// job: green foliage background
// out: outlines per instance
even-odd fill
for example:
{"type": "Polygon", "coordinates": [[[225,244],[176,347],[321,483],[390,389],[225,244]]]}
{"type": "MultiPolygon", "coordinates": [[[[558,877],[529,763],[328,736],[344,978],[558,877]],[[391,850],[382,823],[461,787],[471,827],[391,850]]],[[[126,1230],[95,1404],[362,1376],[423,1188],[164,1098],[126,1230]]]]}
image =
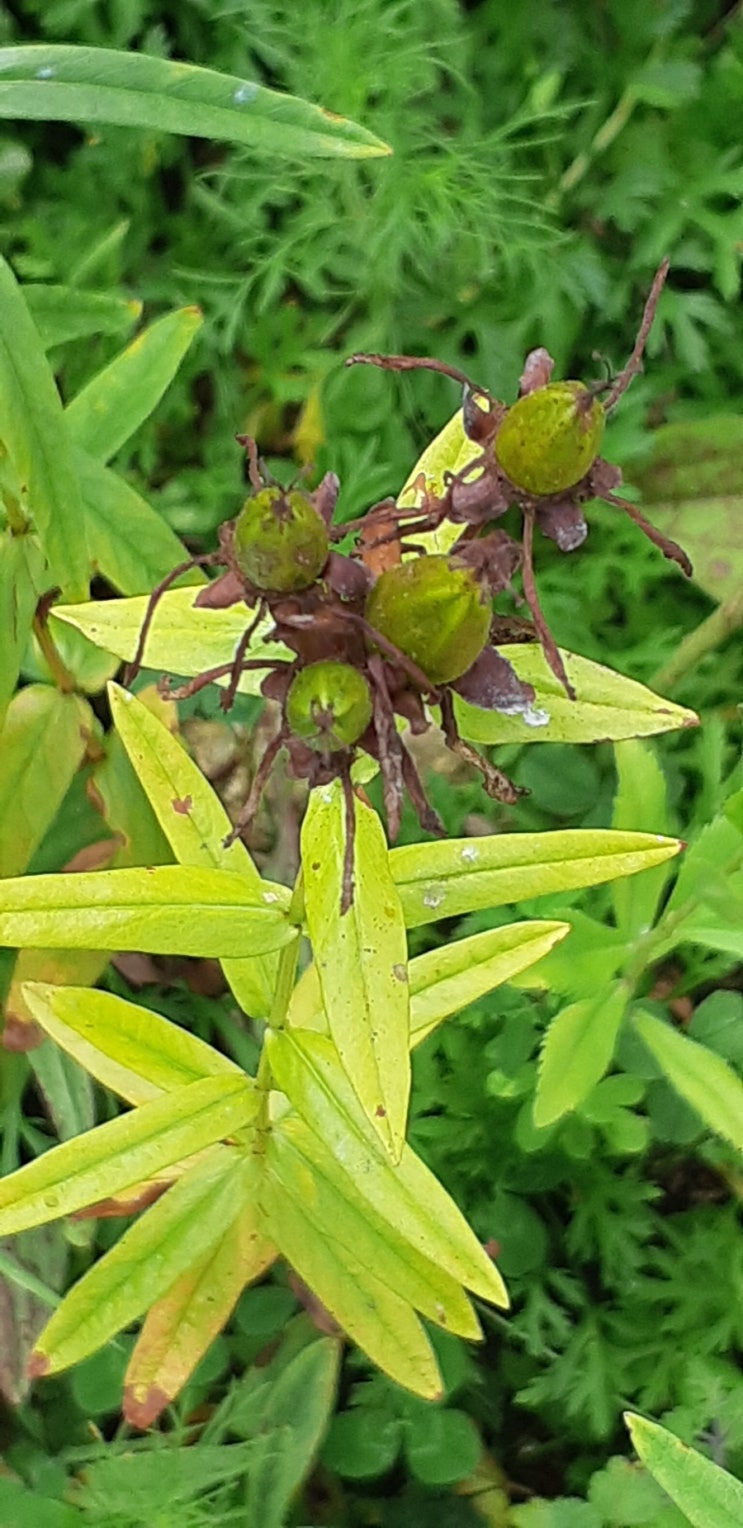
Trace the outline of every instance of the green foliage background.
{"type": "MultiPolygon", "coordinates": [[[[490,0],[306,0],[301,7],[263,0],[20,0],[0,7],[0,43],[63,40],[185,58],[307,97],[362,122],[395,148],[392,161],[294,168],[221,145],[121,129],[4,123],[0,137],[0,248],[24,282],[59,282],[144,300],[146,316],[198,302],[206,324],[161,407],[115,462],[180,534],[206,546],[245,492],[235,430],[254,431],[274,469],[288,476],[302,458],[340,472],[344,518],[399,486],[422,447],[458,403],[451,383],[423,374],[406,379],[342,369],[344,355],[362,349],[438,354],[511,399],[526,348],[545,343],[563,375],[592,376],[626,358],[652,272],[667,252],[673,265],[646,360],[608,435],[606,452],[652,500],[653,430],[739,415],[743,389],[738,291],[741,242],[743,34],[739,17],[714,1],[529,0],[515,9],[490,0]]],[[[736,1473],[742,1473],[740,1164],[671,1091],[638,1043],[623,1043],[616,1073],[544,1142],[528,1134],[524,1104],[534,1096],[538,1042],[558,1000],[511,987],[446,1027],[418,1052],[412,1138],[486,1241],[495,1224],[516,1313],[493,1318],[484,1356],[451,1339],[440,1355],[449,1387],[436,1450],[426,1447],[431,1414],[352,1360],[306,1512],[320,1522],[467,1526],[480,1520],[528,1528],[678,1528],[687,1521],[646,1477],[628,1473],[622,1407],[646,1409],[736,1473]],[[477,1464],[480,1432],[494,1465],[469,1498],[453,1489],[477,1464]],[[542,1497],[506,1513],[505,1477],[542,1497]]],[[[589,543],[571,560],[539,542],[540,592],[560,644],[648,683],[724,595],[711,581],[689,586],[614,511],[595,507],[589,543]]],[[[713,816],[730,787],[740,750],[741,643],[733,638],[682,675],[672,696],[702,714],[701,731],[658,743],[668,789],[669,827],[688,836],[713,816]]],[[[4,1428],[7,1459],[28,1484],[56,1503],[94,1416],[110,1437],[127,1340],[24,1404],[4,1428]]],[[[545,748],[500,751],[499,762],[532,790],[517,827],[606,825],[617,780],[610,749],[545,748]]],[[[743,998],[733,957],[687,944],[665,975],[676,998],[692,997],[694,1033],[740,1069],[743,998]]],[[[248,1291],[233,1323],[184,1397],[179,1423],[200,1403],[220,1401],[227,1376],[279,1335],[294,1301],[286,1288],[248,1291]]],[[[743,579],[742,484],[724,421],[715,433],[715,486],[681,471],[671,498],[699,506],[699,537],[743,579]]],[[[143,997],[206,1034],[230,1032],[227,1000],[196,998],[177,982],[143,997]]],[[[53,367],[67,398],[119,348],[120,335],[56,347],[53,367]]],[[[452,833],[486,813],[479,786],[437,775],[430,792],[452,833]]],[[[187,1509],[193,1522],[243,1522],[236,1486],[208,1484],[206,1472],[187,1509]]],[[[579,916],[611,917],[608,889],[573,898],[579,916]]],[[[84,809],[71,792],[53,831],[59,840],[84,809]]],[[[131,1514],[124,1488],[115,1502],[122,1526],[156,1519],[131,1514]]],[[[92,1492],[82,1519],[110,1523],[92,1492]]],[[[563,901],[518,911],[561,917],[563,901]]],[[[157,1522],[176,1521],[164,1497],[157,1522]]]]}

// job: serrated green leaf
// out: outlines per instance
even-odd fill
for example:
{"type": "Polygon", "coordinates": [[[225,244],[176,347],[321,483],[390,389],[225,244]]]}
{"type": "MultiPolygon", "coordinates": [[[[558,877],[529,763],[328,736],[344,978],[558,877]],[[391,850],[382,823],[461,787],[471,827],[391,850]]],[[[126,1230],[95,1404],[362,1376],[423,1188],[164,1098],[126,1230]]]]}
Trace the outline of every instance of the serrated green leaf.
{"type": "MultiPolygon", "coordinates": [[[[180,742],[147,707],[116,685],[109,685],[109,698],[116,729],[174,854],[181,864],[201,865],[237,871],[258,890],[263,884],[244,844],[238,839],[225,849],[223,841],[232,825],[220,800],[180,742]]],[[[238,1002],[252,1017],[265,1018],[269,1013],[275,988],[277,957],[269,955],[243,960],[225,960],[223,969],[238,1002]]],[[[283,897],[278,905],[288,907],[290,893],[282,888],[283,897]]]]}
{"type": "Polygon", "coordinates": [[[566,945],[560,945],[536,964],[510,979],[516,987],[544,989],[574,998],[594,995],[597,989],[609,986],[625,963],[627,956],[626,940],[617,929],[589,917],[576,908],[571,908],[569,912],[570,940],[566,945]]]}
{"type": "MultiPolygon", "coordinates": [[[[230,661],[250,619],[249,613],[241,604],[222,610],[194,609],[194,589],[182,588],[167,592],[158,603],[145,648],[144,665],[157,671],[190,677],[230,661]]],[[[147,597],[137,596],[129,599],[55,607],[50,619],[53,624],[58,620],[71,624],[94,642],[127,661],[133,659],[148,604],[147,597]]],[[[288,658],[290,654],[283,644],[261,640],[274,623],[268,617],[256,633],[250,645],[251,659],[265,657],[267,665],[277,658],[288,658]]],[[[263,676],[259,670],[242,674],[238,688],[241,693],[258,694],[263,676]]],[[[226,676],[216,682],[225,686],[230,679],[226,676]]]]}
{"type": "Polygon", "coordinates": [[[261,1191],[261,1202],[270,1236],[297,1272],[344,1329],[376,1365],[405,1388],[432,1400],[442,1397],[441,1381],[435,1357],[421,1324],[412,1307],[377,1279],[374,1273],[337,1246],[327,1227],[317,1230],[311,1215],[313,1176],[308,1166],[302,1184],[296,1182],[293,1157],[285,1175],[283,1161],[275,1160],[273,1131],[267,1146],[265,1179],[261,1191]]]}
{"type": "Polygon", "coordinates": [[[685,1444],[666,1429],[631,1412],[626,1412],[624,1416],[634,1447],[646,1467],[668,1495],[686,1515],[694,1528],[739,1528],[743,1518],[743,1483],[685,1444]]]}
{"type": "Polygon", "coordinates": [[[138,1183],[219,1141],[252,1121],[259,1103],[253,1080],[242,1075],[206,1077],[158,1098],[42,1155],[0,1182],[0,1235],[9,1235],[77,1211],[138,1183]]]}
{"type": "Polygon", "coordinates": [[[171,1288],[172,1284],[206,1251],[214,1247],[244,1201],[241,1179],[242,1155],[233,1148],[219,1147],[181,1177],[126,1231],[117,1243],[74,1285],[48,1323],[35,1346],[32,1364],[36,1373],[57,1373],[91,1354],[137,1318],[171,1288]]]}
{"type": "Polygon", "coordinates": [[[541,1054],[538,1081],[533,1113],[536,1128],[544,1128],[581,1103],[604,1074],[611,1060],[619,1028],[628,1001],[628,992],[624,983],[619,983],[564,1009],[551,1021],[541,1054]]]}
{"type": "Polygon", "coordinates": [[[673,1086],[697,1112],[708,1127],[728,1140],[739,1150],[743,1150],[743,1084],[732,1069],[721,1057],[695,1041],[675,1031],[670,1025],[648,1013],[640,1010],[633,1015],[634,1026],[673,1086]]]}
{"type": "Polygon", "coordinates": [[[69,600],[85,599],[88,589],[88,564],[82,502],[60,398],[37,331],[22,294],[9,265],[0,256],[0,417],[2,421],[2,440],[18,478],[22,507],[29,513],[49,565],[48,585],[57,584],[69,600]]]}
{"type": "Polygon", "coordinates": [[[186,63],[131,52],[62,44],[36,44],[0,48],[0,118],[106,123],[230,141],[271,154],[295,158],[340,156],[354,158],[376,157],[391,152],[387,145],[363,128],[320,107],[236,77],[186,63]]]}
{"type": "Polygon", "coordinates": [[[330,1039],[322,1035],[287,1030],[273,1031],[266,1036],[267,1056],[277,1084],[352,1181],[357,1193],[412,1246],[473,1292],[497,1304],[506,1305],[509,1301],[499,1274],[450,1197],[411,1149],[405,1146],[399,1164],[393,1164],[353,1092],[330,1039]]]}
{"type": "Polygon", "coordinates": [[[124,1416],[129,1423],[140,1428],[150,1427],[163,1408],[178,1395],[212,1341],[226,1323],[245,1285],[262,1275],[275,1259],[277,1250],[265,1239],[257,1198],[261,1166],[257,1159],[243,1159],[240,1170],[241,1201],[235,1203],[234,1217],[227,1211],[227,1223],[219,1240],[200,1255],[195,1255],[188,1268],[149,1310],[126,1372],[124,1392],[124,1416]]]}
{"type": "Polygon", "coordinates": [[[337,781],[312,793],[303,824],[301,846],[307,924],[331,1036],[343,1066],[361,1104],[395,1161],[399,1160],[405,1136],[410,1085],[410,1005],[405,928],[401,907],[389,869],[389,854],[377,813],[355,798],[354,877],[352,906],[341,914],[347,821],[341,781],[337,781]]]}
{"type": "Polygon", "coordinates": [[[508,715],[475,707],[453,695],[457,722],[462,737],[481,744],[552,742],[584,743],[647,736],[699,724],[697,714],[657,695],[643,685],[590,660],[562,651],[566,669],[578,697],[573,702],[549,667],[538,643],[510,644],[501,650],[521,680],[533,685],[537,695],[532,710],[524,715],[508,715]]]}
{"type": "Polygon", "coordinates": [[[98,729],[94,715],[85,701],[73,694],[64,694],[48,685],[29,685],[17,693],[8,707],[0,736],[0,877],[13,877],[25,870],[53,820],[76,772],[84,758],[88,742],[98,729]]]}
{"type": "Polygon", "coordinates": [[[203,321],[201,311],[193,305],[167,314],[139,333],[128,347],[92,378],[68,404],[65,413],[68,427],[74,445],[101,463],[108,462],[154,411],[177,371],[203,321]]]}
{"type": "Polygon", "coordinates": [[[0,534],[0,631],[2,635],[2,660],[0,664],[0,727],[2,727],[7,707],[14,692],[21,664],[28,641],[33,617],[39,596],[43,588],[44,557],[35,540],[28,535],[13,535],[9,530],[0,534]]]}
{"type": "Polygon", "coordinates": [[[207,1076],[242,1075],[235,1063],[201,1039],[153,1011],[106,992],[28,982],[23,986],[23,996],[31,1014],[43,1031],[103,1085],[131,1103],[141,1104],[207,1076]]]}
{"type": "Polygon", "coordinates": [[[413,1246],[389,1220],[377,1214],[352,1183],[350,1178],[313,1130],[301,1119],[286,1117],[274,1126],[270,1160],[279,1165],[283,1178],[293,1176],[299,1186],[310,1172],[313,1196],[307,1199],[307,1214],[320,1233],[331,1228],[334,1245],[345,1254],[345,1258],[373,1270],[375,1277],[437,1326],[474,1341],[482,1336],[478,1320],[460,1282],[413,1246]]]}
{"type": "Polygon", "coordinates": [[[182,866],[158,866],[66,875],[44,875],[0,881],[0,944],[141,951],[221,957],[241,955],[247,948],[259,954],[278,949],[297,936],[280,907],[269,905],[283,899],[267,882],[259,893],[244,877],[233,872],[182,866]]]}
{"type": "MultiPolygon", "coordinates": [[[[123,594],[135,596],[151,589],[176,566],[188,558],[186,548],[159,513],[123,478],[87,453],[77,449],[73,455],[80,482],[85,515],[86,536],[92,568],[123,594]]],[[[205,580],[200,570],[196,568],[181,576],[185,585],[202,585],[205,580]]],[[[82,607],[78,612],[81,622],[85,620],[82,607]]],[[[120,603],[108,601],[117,610],[120,603]]]]}
{"type": "MultiPolygon", "coordinates": [[[[615,745],[615,757],[618,775],[618,787],[611,824],[617,830],[667,831],[670,825],[667,811],[665,778],[655,755],[650,748],[637,740],[628,739],[615,745]]],[[[642,931],[652,927],[662,893],[671,867],[661,866],[634,878],[618,880],[612,887],[612,899],[618,926],[628,940],[632,940],[642,931]]]]}
{"type": "Polygon", "coordinates": [[[123,333],[132,328],[139,318],[142,310],[142,301],[122,297],[118,293],[88,291],[62,284],[44,283],[23,283],[22,292],[46,350],[57,345],[98,334],[115,335],[123,333]]]}
{"type": "Polygon", "coordinates": [[[507,834],[406,846],[390,850],[390,865],[408,927],[556,892],[598,884],[656,866],[680,851],[680,842],[657,834],[627,833],[603,829],[582,829],[530,834],[507,834]]]}

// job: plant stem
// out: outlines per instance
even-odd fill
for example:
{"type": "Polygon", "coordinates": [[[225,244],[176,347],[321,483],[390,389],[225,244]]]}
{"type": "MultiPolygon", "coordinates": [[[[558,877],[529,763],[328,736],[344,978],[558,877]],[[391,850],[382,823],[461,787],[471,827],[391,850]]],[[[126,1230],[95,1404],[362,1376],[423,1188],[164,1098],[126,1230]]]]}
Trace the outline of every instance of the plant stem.
{"type": "Polygon", "coordinates": [[[46,662],[50,670],[55,683],[61,692],[67,694],[73,693],[77,687],[75,678],[66,667],[57,649],[49,632],[45,615],[37,610],[33,620],[33,631],[46,662]]]}
{"type": "Polygon", "coordinates": [[[654,674],[650,681],[652,687],[662,690],[671,689],[710,652],[717,648],[727,637],[743,624],[743,589],[740,589],[723,601],[712,614],[682,640],[671,659],[654,674]]]}

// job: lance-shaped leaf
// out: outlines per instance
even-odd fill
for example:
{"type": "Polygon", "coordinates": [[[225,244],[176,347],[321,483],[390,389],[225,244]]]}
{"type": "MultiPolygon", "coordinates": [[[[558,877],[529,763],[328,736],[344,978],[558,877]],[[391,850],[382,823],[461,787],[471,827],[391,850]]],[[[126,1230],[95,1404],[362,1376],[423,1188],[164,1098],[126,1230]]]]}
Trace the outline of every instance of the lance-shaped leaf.
{"type": "Polygon", "coordinates": [[[538,1128],[546,1127],[580,1104],[603,1076],[612,1059],[617,1036],[628,998],[627,985],[619,982],[607,986],[592,997],[580,1000],[564,1009],[551,1021],[541,1053],[537,1089],[534,1105],[534,1122],[538,1128]]]}
{"type": "Polygon", "coordinates": [[[22,995],[31,1015],[48,1035],[104,1086],[135,1105],[143,1103],[205,1077],[243,1074],[233,1061],[196,1036],[153,1011],[106,992],[26,982],[22,995]]]}
{"type": "Polygon", "coordinates": [[[62,284],[40,283],[23,284],[23,294],[45,349],[77,339],[99,334],[116,335],[131,329],[140,317],[143,303],[136,299],[125,298],[115,292],[96,292],[62,284]]]}
{"type": "MultiPolygon", "coordinates": [[[[568,923],[529,921],[486,931],[432,950],[411,960],[408,967],[411,1002],[410,1046],[412,1050],[447,1017],[458,1012],[501,984],[510,981],[544,956],[571,931],[568,923]]],[[[316,966],[308,966],[293,991],[287,1014],[289,1026],[323,1032],[327,1029],[316,966]]]]}
{"type": "Polygon", "coordinates": [[[243,1155],[234,1148],[221,1147],[188,1171],[127,1230],[117,1243],[74,1285],[48,1323],[35,1346],[30,1367],[35,1376],[62,1370],[88,1356],[138,1317],[171,1288],[174,1282],[206,1251],[217,1245],[226,1227],[244,1202],[240,1173],[243,1155]]]}
{"type": "Polygon", "coordinates": [[[44,557],[35,539],[28,535],[14,535],[8,530],[0,534],[0,631],[2,635],[2,664],[0,668],[0,728],[3,723],[7,706],[14,692],[20,668],[28,642],[32,619],[43,584],[44,557]]]}
{"type": "Polygon", "coordinates": [[[408,928],[481,909],[529,900],[538,896],[598,884],[656,866],[681,851],[680,841],[659,835],[578,828],[547,833],[501,835],[405,846],[390,851],[390,865],[408,928]]]}
{"type": "Polygon", "coordinates": [[[329,1226],[317,1227],[311,1210],[315,1181],[308,1165],[301,1183],[296,1182],[294,1156],[287,1163],[276,1150],[275,1131],[269,1138],[261,1199],[268,1232],[288,1261],[348,1334],[383,1371],[404,1387],[432,1400],[441,1398],[442,1386],[435,1357],[421,1323],[411,1305],[377,1279],[373,1271],[336,1244],[329,1226]]]}
{"type": "Polygon", "coordinates": [[[62,693],[48,685],[28,685],[16,695],[7,710],[0,736],[0,876],[13,877],[24,871],[51,823],[85,755],[88,742],[99,728],[89,705],[77,695],[62,693]]]}
{"type": "Polygon", "coordinates": [[[325,109],[246,80],[189,64],[130,52],[62,44],[37,44],[0,48],[0,117],[114,124],[230,141],[265,152],[303,161],[307,157],[369,158],[391,153],[387,145],[360,126],[325,109]]]}
{"type": "MultiPolygon", "coordinates": [[[[182,864],[210,866],[237,871],[258,890],[263,885],[245,845],[238,839],[225,849],[224,840],[232,825],[220,800],[176,736],[147,707],[113,683],[108,692],[115,725],[133,766],[176,858],[182,864]]],[[[224,972],[238,1002],[252,1017],[265,1018],[270,1010],[275,985],[276,957],[269,955],[243,960],[224,960],[224,972]]],[[[287,889],[279,906],[288,907],[290,895],[287,889]]]]}
{"type": "MultiPolygon", "coordinates": [[[[92,568],[123,594],[137,596],[151,589],[175,567],[187,558],[186,549],[161,515],[125,479],[85,452],[76,449],[74,459],[79,478],[85,514],[86,538],[92,568]]],[[[205,581],[200,569],[194,569],[181,576],[185,585],[201,585],[205,581]]],[[[82,606],[77,613],[84,622],[82,606]]],[[[61,630],[69,630],[69,625],[60,624],[61,630]]],[[[118,608],[120,603],[107,601],[118,608]]]]}
{"type": "Polygon", "coordinates": [[[256,1424],[250,1435],[257,1440],[258,1449],[248,1474],[246,1498],[246,1522],[261,1524],[261,1528],[284,1528],[291,1499],[312,1465],[331,1417],[337,1386],[341,1344],[337,1338],[322,1337],[303,1348],[283,1367],[266,1389],[265,1403],[256,1407],[256,1424]]]}
{"type": "Polygon", "coordinates": [[[628,1411],[624,1416],[634,1446],[645,1467],[695,1528],[739,1528],[743,1520],[743,1483],[692,1448],[661,1426],[628,1411]]]}
{"type": "Polygon", "coordinates": [[[242,1128],[254,1118],[258,1105],[256,1089],[250,1078],[244,1075],[207,1077],[154,1100],[42,1155],[0,1182],[0,1237],[71,1214],[150,1177],[242,1128]]]}
{"type": "MultiPolygon", "coordinates": [[[[194,608],[195,590],[183,588],[167,592],[158,603],[145,647],[144,660],[146,666],[154,670],[190,677],[230,661],[250,619],[247,609],[240,604],[221,610],[194,608]]],[[[58,620],[71,624],[94,642],[128,662],[134,657],[148,603],[147,597],[137,596],[126,600],[93,602],[82,605],[56,606],[50,619],[53,624],[58,620]]],[[[251,659],[266,658],[267,665],[276,658],[288,659],[291,655],[282,644],[261,640],[273,624],[268,618],[256,632],[249,648],[251,659]]],[[[250,671],[242,676],[238,688],[243,693],[258,694],[263,676],[260,671],[250,671]]],[[[226,686],[229,675],[216,682],[226,686]]]]}
{"type": "Polygon", "coordinates": [[[390,873],[387,846],[377,813],[355,799],[354,868],[353,896],[350,908],[341,914],[347,825],[345,801],[339,781],[312,793],[303,826],[301,840],[306,916],[329,1028],[341,1062],[363,1108],[395,1160],[399,1160],[405,1134],[410,1084],[409,1038],[410,1012],[405,926],[399,900],[390,873]]]}
{"type": "Polygon", "coordinates": [[[296,937],[296,930],[276,904],[281,896],[268,882],[260,892],[236,872],[180,866],[160,866],[67,875],[44,875],[0,881],[0,944],[119,950],[138,950],[159,954],[186,954],[219,958],[278,949],[296,937]]]}
{"type": "Polygon", "coordinates": [[[670,1025],[648,1013],[640,1011],[633,1016],[634,1026],[673,1086],[700,1116],[707,1126],[731,1142],[739,1150],[743,1150],[743,1084],[729,1065],[717,1054],[695,1041],[675,1031],[670,1025]]]}
{"type": "Polygon", "coordinates": [[[363,1112],[341,1066],[331,1041],[326,1036],[296,1031],[273,1031],[266,1037],[267,1055],[276,1083],[351,1180],[357,1194],[404,1239],[474,1293],[502,1306],[509,1303],[502,1279],[453,1201],[417,1156],[406,1145],[399,1164],[392,1164],[374,1129],[363,1112]]]}
{"type": "Polygon", "coordinates": [[[641,684],[592,661],[567,652],[562,653],[567,673],[576,691],[577,700],[571,700],[549,666],[538,643],[512,644],[502,649],[502,654],[512,665],[519,679],[534,686],[537,697],[529,713],[509,715],[476,707],[454,696],[456,718],[462,737],[481,744],[552,742],[584,743],[646,736],[699,724],[695,713],[658,696],[641,684]]]}
{"type": "Polygon", "coordinates": [[[298,1186],[311,1182],[311,1192],[306,1193],[307,1213],[319,1232],[332,1231],[333,1244],[347,1259],[373,1270],[375,1277],[437,1325],[469,1340],[481,1338],[480,1324],[460,1282],[413,1246],[389,1221],[378,1215],[355,1187],[349,1177],[314,1131],[301,1119],[286,1117],[274,1126],[270,1159],[284,1177],[293,1177],[298,1186]]]}
{"type": "Polygon", "coordinates": [[[186,307],[163,316],[140,333],[125,350],[99,372],[79,391],[66,408],[66,421],[74,444],[102,463],[108,462],[154,411],[174,376],[203,321],[201,311],[196,307],[186,307]]]}
{"type": "Polygon", "coordinates": [[[167,1405],[178,1395],[207,1349],[228,1320],[243,1289],[269,1269],[278,1251],[266,1238],[257,1199],[261,1169],[257,1159],[242,1158],[239,1174],[239,1192],[225,1208],[226,1223],[219,1239],[194,1257],[187,1268],[149,1311],[126,1372],[124,1394],[124,1416],[129,1423],[140,1428],[148,1428],[167,1405]]]}
{"type": "Polygon", "coordinates": [[[0,414],[3,442],[19,481],[23,507],[27,507],[49,565],[48,584],[57,584],[69,599],[84,599],[88,588],[88,565],[82,502],[61,402],[39,335],[20,289],[8,264],[0,257],[0,414]]]}
{"type": "MultiPolygon", "coordinates": [[[[660,829],[666,831],[670,825],[667,807],[665,777],[651,747],[639,741],[628,739],[616,745],[615,756],[618,778],[618,788],[612,816],[612,826],[617,829],[660,829]]],[[[667,864],[638,877],[617,881],[612,888],[612,899],[617,925],[627,940],[634,940],[641,931],[653,925],[662,893],[671,868],[667,864]]]]}

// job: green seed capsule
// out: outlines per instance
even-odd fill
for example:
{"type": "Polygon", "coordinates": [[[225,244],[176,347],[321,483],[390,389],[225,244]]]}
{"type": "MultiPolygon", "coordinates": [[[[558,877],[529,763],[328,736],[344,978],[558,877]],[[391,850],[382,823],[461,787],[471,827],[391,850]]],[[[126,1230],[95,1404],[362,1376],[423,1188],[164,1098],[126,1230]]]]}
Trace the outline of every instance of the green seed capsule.
{"type": "Polygon", "coordinates": [[[564,381],[548,384],[525,395],[509,408],[496,436],[495,451],[498,464],[515,485],[534,495],[552,495],[570,488],[582,479],[598,455],[604,429],[605,413],[600,401],[581,382],[564,381]]]}
{"type": "Polygon", "coordinates": [[[365,613],[367,621],[419,667],[435,685],[450,682],[466,672],[487,643],[492,615],[491,605],[473,571],[457,563],[455,556],[429,555],[394,566],[382,574],[370,592],[365,613]]]}
{"type": "Polygon", "coordinates": [[[328,556],[329,544],[326,527],[308,496],[300,491],[285,491],[277,487],[267,487],[246,502],[236,521],[234,533],[234,556],[240,571],[256,589],[269,593],[291,593],[309,588],[320,575],[328,556]]]}
{"type": "Polygon", "coordinates": [[[372,719],[372,695],[365,677],[349,665],[338,661],[325,660],[309,665],[298,672],[290,685],[286,701],[286,720],[293,733],[318,752],[332,753],[353,745],[363,734],[372,719]]]}

